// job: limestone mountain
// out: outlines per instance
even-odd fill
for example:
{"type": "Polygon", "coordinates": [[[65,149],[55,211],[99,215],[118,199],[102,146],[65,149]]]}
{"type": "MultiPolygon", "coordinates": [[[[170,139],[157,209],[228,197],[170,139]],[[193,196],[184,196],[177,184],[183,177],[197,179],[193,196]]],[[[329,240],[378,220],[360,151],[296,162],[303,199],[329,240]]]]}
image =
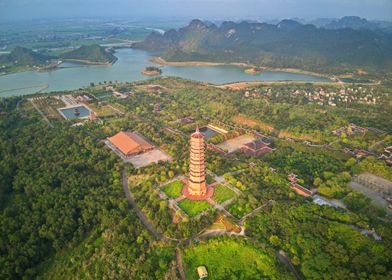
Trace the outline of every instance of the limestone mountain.
{"type": "Polygon", "coordinates": [[[60,56],[61,58],[65,59],[69,59],[89,62],[92,63],[104,63],[102,64],[113,63],[116,59],[116,57],[110,52],[106,51],[106,49],[96,44],[92,45],[85,45],[80,47],[76,49],[65,53],[60,56]]]}
{"type": "Polygon", "coordinates": [[[246,62],[258,65],[284,68],[289,67],[317,71],[345,71],[360,68],[379,70],[392,69],[392,37],[386,33],[367,30],[317,28],[313,25],[307,24],[305,25],[292,20],[284,20],[276,24],[244,22],[239,23],[228,21],[218,26],[214,24],[206,24],[199,20],[194,20],[187,26],[176,30],[172,29],[167,31],[163,35],[153,32],[141,43],[135,44],[136,47],[160,52],[165,59],[171,61],[186,61],[195,60],[229,62],[246,62]]]}
{"type": "Polygon", "coordinates": [[[42,66],[50,63],[50,62],[53,57],[48,56],[34,51],[30,49],[18,46],[17,46],[8,54],[0,56],[0,64],[5,64],[9,65],[9,64],[17,66],[42,66]]]}

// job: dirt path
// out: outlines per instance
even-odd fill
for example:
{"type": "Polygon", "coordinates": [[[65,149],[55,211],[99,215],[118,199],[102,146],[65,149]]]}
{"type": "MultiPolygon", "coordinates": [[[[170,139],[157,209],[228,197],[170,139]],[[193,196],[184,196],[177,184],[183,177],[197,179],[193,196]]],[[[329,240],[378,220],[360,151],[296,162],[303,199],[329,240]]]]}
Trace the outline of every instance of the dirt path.
{"type": "Polygon", "coordinates": [[[29,100],[38,113],[39,113],[44,120],[44,122],[45,120],[52,129],[53,127],[53,126],[51,122],[49,120],[44,114],[38,107],[34,102],[33,100],[29,99],[29,100]]]}
{"type": "Polygon", "coordinates": [[[180,276],[180,279],[182,280],[186,280],[186,277],[183,269],[182,258],[181,252],[179,248],[176,248],[176,252],[177,266],[180,276]]]}
{"type": "Polygon", "coordinates": [[[286,255],[286,254],[283,250],[279,250],[281,251],[277,252],[277,256],[280,261],[285,264],[294,275],[297,280],[301,280],[302,279],[290,261],[286,255]]]}
{"type": "Polygon", "coordinates": [[[125,112],[122,111],[117,108],[116,108],[110,104],[106,105],[121,115],[125,115],[125,112]]]}
{"type": "Polygon", "coordinates": [[[268,202],[255,209],[251,212],[244,216],[239,220],[239,225],[242,226],[244,221],[245,221],[249,218],[252,217],[259,212],[266,206],[271,204],[273,201],[274,200],[269,200],[268,202]]]}

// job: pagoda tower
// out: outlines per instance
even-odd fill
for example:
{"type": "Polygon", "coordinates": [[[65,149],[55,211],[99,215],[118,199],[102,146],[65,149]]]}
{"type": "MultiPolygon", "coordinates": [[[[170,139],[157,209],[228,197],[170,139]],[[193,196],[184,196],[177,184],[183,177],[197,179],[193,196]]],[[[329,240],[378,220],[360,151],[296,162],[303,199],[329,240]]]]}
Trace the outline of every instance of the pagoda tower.
{"type": "Polygon", "coordinates": [[[191,135],[190,144],[190,153],[189,174],[189,178],[185,187],[183,193],[188,199],[195,200],[203,200],[211,196],[213,192],[212,188],[208,188],[206,181],[205,158],[204,154],[205,148],[204,136],[197,127],[196,131],[191,135]]]}
{"type": "Polygon", "coordinates": [[[189,170],[188,191],[191,196],[201,197],[200,198],[205,196],[207,192],[206,180],[205,171],[204,143],[204,137],[197,127],[195,134],[194,132],[191,136],[190,143],[190,159],[189,170]]]}

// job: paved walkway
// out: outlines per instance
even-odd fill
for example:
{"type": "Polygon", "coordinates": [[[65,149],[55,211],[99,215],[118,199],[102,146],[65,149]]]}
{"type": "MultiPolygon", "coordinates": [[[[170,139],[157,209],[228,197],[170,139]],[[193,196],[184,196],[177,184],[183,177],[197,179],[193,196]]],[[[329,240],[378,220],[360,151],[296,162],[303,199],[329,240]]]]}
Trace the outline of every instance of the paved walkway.
{"type": "Polygon", "coordinates": [[[210,204],[215,207],[217,204],[217,202],[211,198],[207,198],[206,201],[210,204]]]}
{"type": "Polygon", "coordinates": [[[177,203],[185,199],[186,197],[186,196],[182,194],[182,195],[175,199],[175,203],[176,201],[177,203]]]}

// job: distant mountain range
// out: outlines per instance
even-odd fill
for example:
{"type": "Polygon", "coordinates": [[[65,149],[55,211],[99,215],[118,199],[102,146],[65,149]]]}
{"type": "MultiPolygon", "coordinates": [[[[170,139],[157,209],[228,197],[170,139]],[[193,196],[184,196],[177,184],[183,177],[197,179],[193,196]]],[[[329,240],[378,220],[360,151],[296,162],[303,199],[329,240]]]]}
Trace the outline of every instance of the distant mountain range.
{"type": "Polygon", "coordinates": [[[199,20],[193,20],[189,25],[178,30],[173,29],[166,31],[163,35],[153,32],[141,43],[135,45],[135,47],[153,51],[159,51],[164,59],[171,61],[189,61],[194,60],[205,61],[238,62],[252,63],[256,65],[283,68],[297,68],[314,71],[329,71],[338,72],[362,68],[374,70],[383,70],[392,69],[392,35],[383,32],[366,29],[360,29],[359,26],[364,26],[366,22],[348,18],[344,18],[338,21],[332,21],[327,24],[330,28],[318,28],[310,24],[302,24],[293,20],[284,20],[276,24],[243,22],[237,23],[229,21],[223,23],[219,26],[209,23],[207,24],[199,20]],[[348,28],[348,25],[356,26],[356,29],[348,28]],[[345,26],[342,30],[338,26],[345,26]]]}
{"type": "Polygon", "coordinates": [[[318,19],[313,21],[307,22],[314,25],[317,27],[322,27],[328,29],[338,29],[351,28],[357,30],[361,30],[365,29],[382,31],[388,33],[392,33],[392,22],[382,21],[369,21],[363,18],[355,16],[347,16],[340,19],[318,19]]]}

